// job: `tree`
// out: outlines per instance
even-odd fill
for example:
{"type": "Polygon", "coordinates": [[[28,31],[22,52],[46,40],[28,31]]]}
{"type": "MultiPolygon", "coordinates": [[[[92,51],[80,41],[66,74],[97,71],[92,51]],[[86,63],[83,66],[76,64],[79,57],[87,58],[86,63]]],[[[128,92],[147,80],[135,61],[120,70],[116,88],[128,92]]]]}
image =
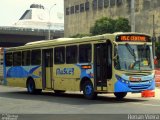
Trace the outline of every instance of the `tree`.
{"type": "Polygon", "coordinates": [[[127,32],[131,31],[131,27],[130,27],[128,19],[120,17],[121,18],[118,18],[115,22],[115,32],[127,32]]]}
{"type": "Polygon", "coordinates": [[[106,17],[104,17],[96,21],[93,27],[91,27],[90,32],[93,34],[91,35],[95,35],[107,33],[113,33],[114,31],[114,22],[115,24],[114,20],[106,17]]]}
{"type": "Polygon", "coordinates": [[[122,32],[129,32],[131,28],[129,24],[129,23],[128,19],[124,18],[121,18],[121,17],[115,20],[110,18],[104,17],[96,21],[93,27],[91,27],[90,31],[92,35],[95,35],[107,33],[122,32]]]}

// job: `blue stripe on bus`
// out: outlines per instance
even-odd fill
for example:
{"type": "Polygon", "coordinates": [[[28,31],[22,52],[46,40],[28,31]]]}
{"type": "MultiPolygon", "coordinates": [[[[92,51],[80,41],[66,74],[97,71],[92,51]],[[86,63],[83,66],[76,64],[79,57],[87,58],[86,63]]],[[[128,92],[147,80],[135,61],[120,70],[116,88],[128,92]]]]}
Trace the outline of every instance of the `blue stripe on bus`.
{"type": "Polygon", "coordinates": [[[116,82],[114,86],[114,92],[140,92],[146,90],[154,90],[155,88],[155,81],[154,80],[149,84],[144,84],[146,85],[142,84],[138,84],[138,87],[137,85],[130,87],[125,83],[123,83],[119,81],[116,82]]]}
{"type": "Polygon", "coordinates": [[[155,81],[153,77],[153,75],[149,75],[148,78],[153,78],[151,79],[147,79],[149,80],[145,79],[148,77],[144,76],[141,77],[142,81],[143,82],[131,82],[125,78],[128,78],[124,75],[122,75],[123,77],[116,76],[117,80],[117,81],[114,86],[114,92],[140,92],[146,90],[153,90],[155,87],[155,81]]]}
{"type": "MultiPolygon", "coordinates": [[[[80,74],[80,79],[82,79],[83,77],[93,78],[92,74],[93,74],[93,69],[84,69],[81,67],[82,65],[86,65],[86,64],[76,64],[76,66],[78,66],[80,68],[81,74],[80,74]]],[[[93,65],[92,68],[93,68],[93,65]]],[[[87,64],[87,65],[89,65],[87,64]]]]}
{"type": "Polygon", "coordinates": [[[6,74],[6,67],[5,56],[6,50],[4,48],[3,61],[3,78],[4,76],[3,83],[5,85],[7,85],[6,74]]]}
{"type": "Polygon", "coordinates": [[[37,66],[32,68],[28,71],[23,68],[24,67],[18,66],[14,66],[16,67],[12,67],[7,70],[7,72],[6,77],[10,77],[11,79],[11,77],[16,78],[21,78],[28,77],[30,75],[34,78],[38,78],[40,77],[35,75],[32,73],[40,67],[41,66],[37,66]]]}

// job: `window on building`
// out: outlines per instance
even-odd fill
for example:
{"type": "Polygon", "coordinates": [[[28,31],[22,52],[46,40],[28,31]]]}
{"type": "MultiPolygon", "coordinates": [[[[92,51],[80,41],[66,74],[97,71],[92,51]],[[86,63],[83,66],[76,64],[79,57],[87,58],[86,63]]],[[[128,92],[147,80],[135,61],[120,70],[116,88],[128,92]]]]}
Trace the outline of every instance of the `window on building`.
{"type": "Polygon", "coordinates": [[[140,5],[139,4],[139,0],[136,0],[135,3],[135,12],[138,12],[139,10],[140,5]]]}
{"type": "Polygon", "coordinates": [[[97,0],[93,0],[92,5],[93,10],[96,10],[97,8],[97,0]]]}
{"type": "Polygon", "coordinates": [[[31,10],[27,10],[22,16],[20,19],[20,20],[25,19],[31,19],[32,11],[31,10]]]}
{"type": "Polygon", "coordinates": [[[65,62],[65,47],[58,47],[54,49],[54,63],[57,64],[64,64],[65,62]]]}
{"type": "Polygon", "coordinates": [[[109,7],[109,0],[104,0],[104,6],[105,8],[109,7]]]}
{"type": "Polygon", "coordinates": [[[13,66],[21,66],[21,52],[16,52],[14,53],[13,54],[13,66]]]}
{"type": "Polygon", "coordinates": [[[121,6],[122,4],[122,0],[117,0],[117,6],[121,6]]]}
{"type": "Polygon", "coordinates": [[[70,46],[66,47],[66,63],[69,64],[77,63],[77,46],[70,46]]]}
{"type": "Polygon", "coordinates": [[[103,0],[98,0],[98,8],[101,9],[103,8],[103,0]]]}
{"type": "Polygon", "coordinates": [[[69,15],[69,8],[66,8],[66,15],[69,15]]]}
{"type": "Polygon", "coordinates": [[[6,61],[5,59],[6,63],[6,66],[12,66],[13,60],[12,53],[6,53],[5,57],[6,61]]]}
{"type": "Polygon", "coordinates": [[[74,6],[71,6],[70,10],[71,8],[71,14],[74,14],[74,6]]]}
{"type": "Polygon", "coordinates": [[[88,0],[85,4],[85,11],[89,11],[89,7],[90,9],[89,4],[88,0]]]}
{"type": "Polygon", "coordinates": [[[91,62],[91,55],[92,57],[91,52],[91,44],[86,44],[82,45],[79,45],[79,62],[82,63],[86,63],[91,62]]]}
{"type": "Polygon", "coordinates": [[[115,2],[117,1],[114,0],[110,0],[110,5],[111,7],[115,6],[115,2]]]}
{"type": "Polygon", "coordinates": [[[32,50],[31,55],[31,64],[34,65],[40,65],[41,63],[41,50],[32,50]]]}
{"type": "Polygon", "coordinates": [[[84,3],[83,3],[81,4],[80,5],[80,12],[84,12],[84,3]]]}
{"type": "Polygon", "coordinates": [[[23,51],[22,54],[22,64],[23,66],[27,66],[30,65],[30,59],[31,55],[30,57],[30,51],[23,51]]]}
{"type": "Polygon", "coordinates": [[[76,5],[75,8],[75,13],[79,13],[79,5],[76,5]]]}

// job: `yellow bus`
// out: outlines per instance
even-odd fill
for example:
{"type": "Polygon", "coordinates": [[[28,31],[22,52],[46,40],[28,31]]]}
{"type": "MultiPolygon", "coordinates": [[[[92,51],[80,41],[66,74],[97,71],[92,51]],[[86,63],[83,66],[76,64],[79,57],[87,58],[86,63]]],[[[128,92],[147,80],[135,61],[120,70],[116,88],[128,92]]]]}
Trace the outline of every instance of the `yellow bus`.
{"type": "Polygon", "coordinates": [[[0,85],[3,79],[3,63],[4,59],[3,61],[4,54],[3,47],[0,47],[0,85]]]}
{"type": "Polygon", "coordinates": [[[56,93],[62,93],[66,91],[83,91],[84,96],[88,99],[94,99],[98,93],[114,93],[117,99],[121,99],[125,97],[128,92],[132,92],[137,93],[146,90],[152,90],[155,88],[154,71],[152,48],[152,41],[151,36],[146,34],[136,33],[124,33],[120,33],[106,34],[96,36],[79,38],[62,38],[51,40],[45,40],[36,42],[32,42],[28,43],[23,46],[9,48],[4,50],[4,84],[10,86],[26,87],[28,92],[32,94],[35,93],[39,93],[43,90],[52,90],[56,93]]]}

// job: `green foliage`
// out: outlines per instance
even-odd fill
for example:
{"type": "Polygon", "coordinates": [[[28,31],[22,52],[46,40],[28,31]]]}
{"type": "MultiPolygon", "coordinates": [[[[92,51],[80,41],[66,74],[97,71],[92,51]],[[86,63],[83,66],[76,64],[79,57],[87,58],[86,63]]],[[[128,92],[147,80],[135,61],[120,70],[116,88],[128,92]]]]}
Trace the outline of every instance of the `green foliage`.
{"type": "Polygon", "coordinates": [[[111,19],[106,17],[104,17],[96,21],[94,26],[92,28],[91,26],[90,33],[91,31],[92,35],[95,35],[107,33],[113,33],[114,31],[114,26],[113,28],[114,24],[114,20],[111,19]]]}
{"type": "Polygon", "coordinates": [[[104,17],[96,21],[93,27],[91,27],[90,31],[92,35],[95,35],[107,33],[122,32],[129,32],[131,28],[129,24],[129,23],[128,19],[124,18],[121,18],[121,17],[115,20],[110,18],[104,17]]]}
{"type": "Polygon", "coordinates": [[[129,21],[125,18],[120,18],[122,17],[118,18],[115,22],[115,32],[130,32],[131,30],[131,26],[130,28],[129,21]]]}

